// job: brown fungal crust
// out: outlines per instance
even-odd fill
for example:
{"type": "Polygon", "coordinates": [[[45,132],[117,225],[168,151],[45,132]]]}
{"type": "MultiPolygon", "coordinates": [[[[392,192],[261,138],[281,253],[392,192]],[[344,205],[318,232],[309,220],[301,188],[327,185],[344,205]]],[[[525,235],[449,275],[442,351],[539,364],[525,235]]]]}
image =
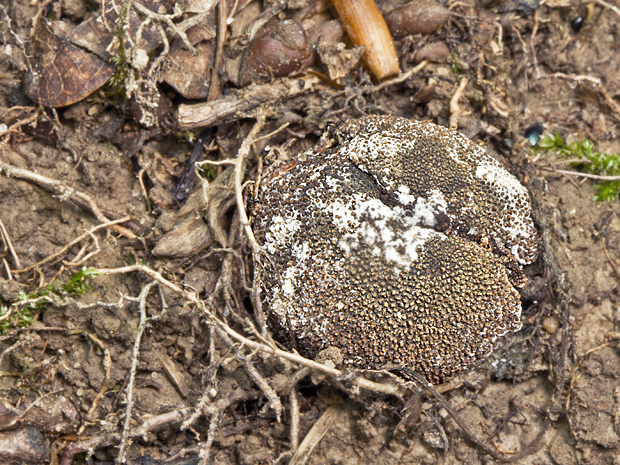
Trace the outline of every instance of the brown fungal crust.
{"type": "MultiPolygon", "coordinates": [[[[405,119],[372,117],[345,125],[338,131],[340,143],[319,153],[310,152],[307,159],[280,174],[265,186],[254,226],[257,238],[271,258],[265,266],[263,290],[270,323],[277,336],[285,343],[295,339],[296,348],[304,355],[312,357],[325,347],[336,346],[342,351],[345,365],[373,369],[388,366],[408,366],[435,382],[467,367],[490,352],[497,337],[520,328],[520,298],[510,281],[503,258],[450,229],[440,233],[447,214],[452,225],[500,233],[503,229],[488,218],[474,227],[465,201],[458,203],[459,195],[492,195],[493,189],[484,183],[470,191],[467,184],[473,182],[470,170],[456,168],[456,174],[442,171],[454,165],[438,166],[436,151],[455,150],[459,158],[475,164],[477,153],[471,154],[473,143],[466,141],[449,150],[442,146],[446,139],[434,139],[428,126],[408,126],[405,119]],[[414,138],[410,152],[403,152],[404,142],[387,141],[384,136],[414,138]],[[432,169],[415,158],[426,154],[432,169]]],[[[501,171],[503,176],[525,190],[508,172],[488,161],[486,153],[482,161],[501,171]]],[[[519,251],[528,250],[530,258],[535,252],[535,238],[529,246],[507,245],[519,251]]]]}

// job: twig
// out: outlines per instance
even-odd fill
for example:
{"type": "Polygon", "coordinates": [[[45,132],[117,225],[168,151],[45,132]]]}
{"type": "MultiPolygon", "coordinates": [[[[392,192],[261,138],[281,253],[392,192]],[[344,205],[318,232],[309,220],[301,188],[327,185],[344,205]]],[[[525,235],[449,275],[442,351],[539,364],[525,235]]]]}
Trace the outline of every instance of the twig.
{"type": "Polygon", "coordinates": [[[210,462],[209,458],[210,450],[212,445],[223,416],[223,410],[221,410],[216,413],[212,415],[209,425],[207,439],[204,444],[201,448],[200,453],[201,459],[200,465],[208,465],[210,462]]]}
{"type": "Polygon", "coordinates": [[[97,237],[93,234],[91,237],[93,240],[95,246],[95,250],[87,255],[84,259],[83,257],[89,245],[88,243],[83,244],[78,252],[71,261],[62,260],[64,266],[77,266],[92,256],[98,254],[100,250],[97,237]]]}
{"type": "Polygon", "coordinates": [[[144,180],[144,175],[146,171],[149,166],[147,165],[142,168],[139,172],[137,176],[141,189],[142,194],[144,198],[147,207],[147,211],[151,212],[152,208],[151,204],[146,188],[144,180]]]}
{"type": "Polygon", "coordinates": [[[620,8],[614,5],[612,5],[602,0],[594,0],[594,3],[596,3],[600,5],[613,11],[616,15],[620,16],[620,8]]]}
{"type": "Polygon", "coordinates": [[[22,345],[26,343],[27,342],[22,340],[15,343],[1,352],[0,357],[0,367],[1,367],[5,356],[22,345]]]}
{"type": "Polygon", "coordinates": [[[518,453],[508,457],[487,445],[481,440],[470,432],[463,420],[454,410],[441,394],[426,380],[416,373],[409,374],[415,379],[420,387],[429,393],[428,395],[436,400],[440,406],[444,408],[448,414],[463,431],[466,435],[468,439],[485,452],[496,460],[506,463],[516,462],[531,452],[540,442],[546,434],[548,426],[548,421],[545,421],[544,427],[534,440],[533,440],[518,453]]]}
{"type": "Polygon", "coordinates": [[[247,374],[261,390],[268,400],[271,406],[276,413],[277,422],[280,422],[283,409],[282,404],[277,394],[252,364],[251,361],[251,356],[244,357],[234,345],[231,339],[220,329],[218,332],[218,337],[229,347],[235,352],[238,360],[243,366],[247,374]]]}
{"type": "Polygon", "coordinates": [[[535,10],[534,15],[534,25],[532,29],[532,33],[530,39],[530,44],[533,62],[536,72],[536,78],[539,79],[542,75],[541,71],[540,71],[537,59],[536,51],[534,42],[536,34],[538,30],[539,23],[538,10],[535,10]]]}
{"type": "Polygon", "coordinates": [[[437,413],[435,413],[437,409],[433,408],[434,409],[429,409],[424,412],[426,416],[430,419],[434,426],[440,438],[442,443],[441,448],[445,454],[446,449],[449,447],[449,441],[446,434],[444,429],[439,421],[437,413]]]}
{"type": "Polygon", "coordinates": [[[187,130],[210,126],[245,118],[255,118],[260,115],[265,116],[270,105],[282,100],[299,96],[315,89],[322,81],[317,77],[312,75],[293,78],[283,78],[267,84],[254,84],[242,89],[233,91],[232,95],[221,97],[211,102],[189,105],[183,104],[179,106],[178,113],[179,126],[181,130],[187,130]]]}
{"type": "Polygon", "coordinates": [[[501,56],[503,55],[504,46],[503,43],[503,27],[501,23],[497,21],[498,22],[494,22],[494,24],[498,29],[497,35],[498,37],[498,55],[501,56]]]}
{"type": "Polygon", "coordinates": [[[163,45],[163,50],[159,54],[153,61],[148,71],[147,76],[152,76],[161,65],[166,57],[168,56],[170,49],[170,45],[168,39],[162,26],[158,23],[157,28],[159,33],[162,39],[163,45]]]}
{"type": "Polygon", "coordinates": [[[12,106],[5,111],[0,118],[1,119],[5,120],[11,112],[16,111],[26,111],[31,112],[37,109],[33,106],[12,106]]]}
{"type": "Polygon", "coordinates": [[[102,437],[96,437],[73,443],[67,446],[64,450],[60,461],[60,465],[70,465],[73,463],[73,459],[75,455],[87,451],[91,451],[96,447],[106,443],[106,439],[102,437]]]}
{"type": "Polygon", "coordinates": [[[2,236],[3,241],[6,245],[12,256],[16,266],[21,269],[21,264],[19,258],[14,249],[9,235],[2,221],[0,219],[0,233],[2,236]]]}
{"type": "Polygon", "coordinates": [[[553,168],[542,167],[542,170],[555,172],[560,174],[581,177],[603,181],[620,181],[620,176],[613,176],[597,175],[588,173],[584,173],[572,171],[562,170],[553,169],[553,168]]]}
{"type": "Polygon", "coordinates": [[[288,122],[283,124],[273,131],[260,137],[256,138],[251,141],[251,144],[254,144],[260,141],[268,139],[286,128],[290,125],[290,122],[288,122]]]}
{"type": "Polygon", "coordinates": [[[401,83],[407,80],[412,76],[416,74],[421,70],[428,64],[428,60],[424,60],[418,64],[418,65],[404,73],[392,79],[383,82],[375,86],[374,87],[374,91],[379,91],[390,86],[401,83]]]}
{"type": "Polygon", "coordinates": [[[110,221],[100,224],[92,228],[69,243],[59,251],[34,264],[23,269],[14,270],[14,273],[18,274],[30,271],[61,256],[67,252],[76,244],[89,237],[93,237],[92,234],[98,230],[116,225],[130,220],[132,218],[128,216],[117,220],[110,221]]]}
{"type": "Polygon", "coordinates": [[[38,398],[33,402],[23,411],[9,423],[2,427],[7,428],[14,425],[26,415],[28,411],[29,411],[39,403],[43,399],[58,393],[64,391],[64,387],[47,393],[43,395],[38,398]]]}
{"type": "Polygon", "coordinates": [[[132,2],[132,6],[138,11],[150,19],[167,25],[172,33],[181,39],[183,43],[193,55],[197,55],[197,51],[190,43],[185,32],[180,29],[172,20],[181,16],[183,12],[179,9],[175,8],[175,12],[172,14],[157,14],[147,8],[138,2],[132,2]]]}
{"type": "Polygon", "coordinates": [[[37,120],[40,115],[42,111],[42,107],[39,107],[34,114],[24,119],[18,121],[11,125],[7,129],[2,135],[4,139],[0,145],[1,148],[6,145],[9,139],[11,134],[17,132],[18,129],[23,126],[31,123],[37,120]]]}
{"type": "MultiPolygon", "coordinates": [[[[40,23],[42,16],[48,11],[47,8],[54,0],[43,0],[39,5],[36,14],[32,17],[31,22],[32,25],[29,36],[31,38],[34,36],[36,28],[40,23]]],[[[52,9],[55,17],[60,17],[61,12],[57,7],[60,5],[55,5],[52,9]]],[[[30,3],[33,5],[39,2],[38,1],[34,1],[30,3]]],[[[60,4],[63,2],[57,2],[60,4]]]]}
{"type": "Polygon", "coordinates": [[[137,427],[133,433],[136,436],[145,438],[146,434],[159,426],[174,423],[181,423],[187,415],[192,409],[188,408],[184,409],[176,410],[150,418],[137,427]]]}
{"type": "Polygon", "coordinates": [[[587,75],[571,75],[563,73],[558,72],[548,75],[543,75],[538,79],[553,78],[558,78],[578,82],[588,82],[598,87],[602,95],[614,112],[620,114],[620,106],[615,102],[602,83],[602,81],[598,78],[587,75]]]}
{"type": "Polygon", "coordinates": [[[227,18],[228,13],[226,0],[219,0],[218,5],[218,17],[217,34],[215,58],[212,68],[211,77],[208,94],[208,101],[214,101],[220,94],[220,89],[219,74],[222,63],[224,46],[226,42],[226,38],[228,29],[227,18]]]}
{"type": "Polygon", "coordinates": [[[601,242],[603,251],[606,258],[610,264],[616,276],[616,278],[620,280],[620,273],[615,263],[610,256],[607,249],[605,237],[601,237],[601,242]]]}
{"type": "Polygon", "coordinates": [[[459,106],[459,100],[465,88],[468,83],[468,77],[463,77],[460,82],[450,102],[450,111],[451,115],[449,119],[449,125],[450,129],[454,130],[458,130],[459,119],[461,115],[462,111],[459,106]]]}
{"type": "MultiPolygon", "coordinates": [[[[180,104],[178,112],[179,125],[182,130],[194,129],[237,120],[245,118],[257,118],[261,116],[267,116],[271,106],[283,100],[297,97],[314,90],[323,83],[319,76],[310,73],[304,75],[279,79],[267,84],[254,84],[239,90],[234,90],[231,95],[219,98],[211,102],[189,105],[180,104]]],[[[418,72],[426,65],[425,61],[403,74],[386,82],[360,90],[363,93],[375,92],[389,86],[403,82],[418,72]]],[[[331,87],[323,85],[322,89],[329,91],[331,87]]]]}
{"type": "Polygon", "coordinates": [[[202,2],[202,5],[207,7],[201,12],[190,16],[182,22],[178,23],[177,28],[182,31],[186,31],[191,28],[197,25],[204,25],[208,19],[211,14],[211,10],[218,4],[218,0],[211,0],[209,5],[206,1],[202,2]]]}
{"type": "Polygon", "coordinates": [[[197,167],[201,167],[206,164],[207,165],[219,166],[222,165],[235,165],[237,160],[233,159],[226,159],[222,160],[206,160],[194,163],[197,167]]]}
{"type": "Polygon", "coordinates": [[[295,387],[293,387],[289,395],[290,413],[290,431],[291,453],[294,455],[299,446],[299,431],[300,411],[298,398],[297,391],[295,387]]]}
{"type": "MultiPolygon", "coordinates": [[[[170,289],[188,298],[188,294],[179,287],[167,280],[159,273],[146,266],[139,264],[111,269],[96,269],[101,274],[124,274],[139,271],[144,273],[170,289]]],[[[196,297],[190,298],[190,301],[197,301],[196,297]]]]}
{"type": "Polygon", "coordinates": [[[124,425],[121,441],[117,458],[118,462],[125,463],[125,454],[128,443],[129,434],[131,426],[131,416],[133,405],[133,394],[138,363],[141,339],[147,323],[146,306],[146,298],[151,288],[157,285],[157,281],[152,281],[143,287],[141,292],[138,298],[140,303],[139,304],[140,320],[134,344],[130,374],[130,379],[128,385],[126,402],[127,402],[124,425]]]}
{"type": "MultiPolygon", "coordinates": [[[[40,186],[53,191],[60,195],[60,200],[71,200],[79,206],[90,210],[97,218],[102,223],[108,223],[111,221],[104,216],[100,209],[92,199],[91,197],[85,194],[67,186],[57,180],[43,176],[28,170],[22,169],[0,161],[0,171],[4,170],[7,176],[33,182],[40,186]]],[[[124,236],[131,239],[138,238],[135,234],[127,228],[117,225],[112,225],[111,229],[124,236]]]]}
{"type": "Polygon", "coordinates": [[[17,44],[24,54],[26,60],[26,64],[30,72],[32,73],[32,66],[29,59],[30,58],[26,52],[26,47],[23,42],[19,35],[14,32],[11,26],[11,19],[9,15],[4,6],[5,5],[0,5],[0,7],[4,14],[8,32],[13,38],[17,44]]]}
{"type": "Polygon", "coordinates": [[[182,374],[176,366],[172,359],[163,351],[163,347],[157,345],[158,349],[158,355],[164,369],[175,386],[180,395],[185,399],[189,394],[190,390],[182,374]]]}
{"type": "Polygon", "coordinates": [[[251,296],[252,294],[252,301],[255,317],[258,323],[259,329],[263,338],[270,338],[266,322],[265,314],[262,307],[262,303],[260,295],[261,290],[260,286],[261,280],[261,266],[258,260],[260,258],[253,255],[252,259],[253,263],[254,271],[251,296]]]}
{"type": "Polygon", "coordinates": [[[345,411],[342,405],[332,405],[325,410],[325,411],[309,431],[291,459],[288,465],[301,465],[307,463],[314,449],[336,421],[339,418],[344,415],[345,411]]]}
{"type": "MultiPolygon", "coordinates": [[[[111,369],[112,363],[110,351],[104,343],[94,335],[88,332],[81,330],[77,331],[69,331],[68,335],[77,334],[84,334],[101,349],[104,355],[103,359],[104,377],[101,388],[95,397],[87,414],[87,418],[91,419],[97,407],[99,401],[105,394],[108,388],[109,382],[111,375],[111,369]]],[[[86,426],[84,423],[80,428],[78,434],[81,434],[84,430],[86,426]]]]}
{"type": "Polygon", "coordinates": [[[7,273],[7,279],[10,281],[14,280],[13,279],[10,266],[9,266],[8,262],[4,256],[2,259],[2,261],[4,266],[7,273]]]}
{"type": "Polygon", "coordinates": [[[121,398],[125,391],[127,384],[129,381],[130,374],[128,373],[124,379],[123,382],[120,387],[114,398],[111,411],[116,413],[117,406],[121,398]]]}
{"type": "Polygon", "coordinates": [[[258,257],[260,253],[261,249],[254,236],[245,208],[242,189],[241,185],[243,176],[245,173],[245,158],[249,153],[255,137],[263,126],[265,121],[265,117],[260,115],[253,127],[242,143],[237,155],[235,170],[235,191],[238,210],[241,224],[251,245],[254,256],[258,257]]]}
{"type": "Polygon", "coordinates": [[[121,274],[139,271],[158,281],[162,285],[181,295],[190,303],[197,306],[206,316],[210,324],[222,330],[232,338],[252,350],[258,349],[262,352],[273,355],[326,374],[337,379],[347,379],[356,386],[367,390],[400,397],[407,389],[405,381],[399,381],[397,385],[378,383],[362,377],[361,373],[339,370],[301,356],[295,353],[288,352],[245,337],[234,330],[218,318],[207,308],[206,303],[198,298],[195,292],[185,291],[165,278],[159,273],[144,265],[138,264],[129,266],[111,269],[96,269],[101,274],[121,274]]]}

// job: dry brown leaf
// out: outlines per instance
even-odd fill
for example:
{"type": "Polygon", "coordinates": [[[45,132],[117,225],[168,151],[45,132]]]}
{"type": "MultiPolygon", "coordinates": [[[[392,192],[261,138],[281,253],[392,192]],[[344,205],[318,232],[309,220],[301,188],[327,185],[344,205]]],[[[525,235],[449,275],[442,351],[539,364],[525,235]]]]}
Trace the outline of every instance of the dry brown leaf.
{"type": "Polygon", "coordinates": [[[31,53],[34,59],[32,71],[27,73],[24,78],[24,89],[29,98],[40,105],[56,108],[69,105],[82,99],[98,89],[109,80],[114,71],[114,67],[95,55],[75,46],[69,42],[67,35],[58,35],[66,32],[58,21],[51,24],[56,27],[54,31],[44,22],[40,24],[33,39],[31,53]]]}

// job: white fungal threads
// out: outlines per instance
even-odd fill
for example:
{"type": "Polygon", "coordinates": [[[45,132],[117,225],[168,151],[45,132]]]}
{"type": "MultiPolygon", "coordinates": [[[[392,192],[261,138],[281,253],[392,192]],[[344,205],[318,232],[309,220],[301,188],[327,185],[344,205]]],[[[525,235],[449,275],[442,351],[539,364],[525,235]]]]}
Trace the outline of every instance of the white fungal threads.
{"type": "Polygon", "coordinates": [[[524,284],[518,263],[530,263],[537,255],[537,242],[527,190],[496,161],[464,137],[434,125],[390,117],[368,117],[339,127],[337,146],[303,154],[307,158],[266,184],[254,228],[270,257],[264,271],[263,297],[273,331],[286,344],[294,334],[299,352],[310,357],[329,345],[340,348],[346,365],[376,369],[387,365],[407,365],[436,383],[487,355],[498,337],[520,328],[520,297],[514,286],[524,284]],[[510,272],[503,264],[511,262],[510,272]],[[501,250],[499,257],[490,250],[501,250]]]}
{"type": "Polygon", "coordinates": [[[274,217],[269,228],[269,232],[266,237],[265,246],[268,252],[273,254],[282,246],[287,243],[288,239],[299,229],[301,225],[300,221],[295,218],[297,214],[290,215],[290,214],[284,218],[281,216],[274,217]]]}
{"type": "MultiPolygon", "coordinates": [[[[367,247],[374,256],[382,258],[397,265],[394,270],[397,275],[402,270],[408,270],[411,264],[418,259],[418,251],[430,237],[437,237],[441,235],[428,229],[419,228],[420,216],[406,216],[404,210],[399,207],[390,208],[377,199],[368,199],[360,194],[355,194],[348,205],[338,201],[331,203],[326,210],[332,212],[334,223],[343,234],[338,244],[348,257],[352,250],[361,247],[367,247]]],[[[424,211],[425,220],[428,221],[427,215],[428,211],[424,211]]]]}
{"type": "MultiPolygon", "coordinates": [[[[505,207],[505,211],[518,210],[520,203],[521,205],[529,203],[529,196],[525,187],[520,184],[516,178],[508,173],[496,162],[493,160],[484,162],[479,164],[476,170],[476,176],[494,188],[499,198],[502,198],[505,207]]],[[[529,217],[515,216],[502,227],[507,233],[510,240],[510,251],[522,265],[532,262],[532,258],[522,246],[521,241],[536,234],[532,223],[529,217]]]]}

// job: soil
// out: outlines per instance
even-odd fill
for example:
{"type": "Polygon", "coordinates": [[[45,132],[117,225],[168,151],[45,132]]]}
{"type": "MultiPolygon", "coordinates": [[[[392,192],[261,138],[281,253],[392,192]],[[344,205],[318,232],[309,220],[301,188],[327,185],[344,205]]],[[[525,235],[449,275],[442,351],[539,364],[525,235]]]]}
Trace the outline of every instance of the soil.
{"type": "MultiPolygon", "coordinates": [[[[5,53],[0,56],[0,112],[7,127],[36,114],[38,125],[26,124],[2,135],[0,161],[62,183],[76,190],[64,193],[0,170],[0,219],[16,253],[1,248],[0,301],[8,307],[54,282],[59,291],[32,309],[34,320],[27,327],[9,329],[0,339],[0,436],[30,427],[44,438],[27,458],[22,451],[2,460],[15,463],[112,463],[123,459],[130,463],[202,463],[240,464],[295,463],[323,464],[494,463],[511,459],[524,464],[620,464],[620,355],[617,343],[620,314],[620,207],[618,202],[594,203],[592,181],[556,172],[568,168],[557,155],[530,150],[524,131],[535,122],[562,134],[568,141],[590,139],[600,151],[620,152],[620,53],[620,13],[614,4],[556,0],[545,2],[447,2],[453,14],[445,25],[429,36],[416,35],[395,42],[402,69],[411,69],[415,52],[429,42],[444,42],[452,55],[443,63],[429,63],[404,82],[376,89],[365,68],[341,66],[343,89],[328,86],[273,104],[284,113],[268,118],[260,135],[269,134],[288,120],[290,127],[258,142],[248,159],[246,179],[256,179],[259,153],[267,174],[318,140],[326,125],[370,113],[387,113],[449,125],[451,99],[464,75],[470,80],[460,100],[459,131],[483,145],[518,175],[531,191],[543,250],[538,261],[524,270],[531,280],[524,293],[523,330],[504,339],[489,358],[437,388],[440,397],[420,382],[410,382],[406,395],[396,396],[359,388],[351,379],[300,370],[302,365],[228,340],[207,312],[216,315],[238,334],[261,341],[249,326],[259,313],[253,308],[251,246],[243,231],[231,192],[210,203],[215,221],[227,239],[227,247],[201,236],[185,251],[164,256],[151,253],[180,217],[171,195],[193,151],[188,134],[163,123],[148,130],[131,118],[131,105],[100,91],[68,107],[38,110],[23,91],[24,64],[15,58],[16,42],[2,14],[5,53]],[[96,230],[55,258],[28,271],[18,272],[51,256],[101,222],[74,193],[88,194],[109,220],[130,216],[124,235],[108,227],[96,230]],[[62,291],[63,284],[84,266],[102,270],[82,295],[62,291]],[[312,431],[325,434],[304,457],[292,457],[292,444],[312,431]],[[183,294],[168,286],[156,286],[140,301],[147,284],[162,277],[187,292],[183,294]],[[434,83],[435,90],[422,99],[419,93],[434,83]],[[291,425],[294,412],[299,411],[299,425],[291,425]],[[574,28],[577,17],[584,19],[582,29],[574,28]],[[104,271],[134,266],[125,273],[104,271]]],[[[249,112],[221,119],[206,151],[208,160],[233,159],[254,123],[249,112]]],[[[39,3],[2,0],[15,34],[27,41],[39,3]]],[[[65,0],[62,19],[77,25],[99,9],[97,1],[65,0]]],[[[164,83],[160,87],[173,108],[187,102],[164,83]]],[[[378,382],[399,385],[388,373],[367,374],[378,382]]],[[[223,175],[225,166],[214,165],[212,176],[223,175]]]]}

